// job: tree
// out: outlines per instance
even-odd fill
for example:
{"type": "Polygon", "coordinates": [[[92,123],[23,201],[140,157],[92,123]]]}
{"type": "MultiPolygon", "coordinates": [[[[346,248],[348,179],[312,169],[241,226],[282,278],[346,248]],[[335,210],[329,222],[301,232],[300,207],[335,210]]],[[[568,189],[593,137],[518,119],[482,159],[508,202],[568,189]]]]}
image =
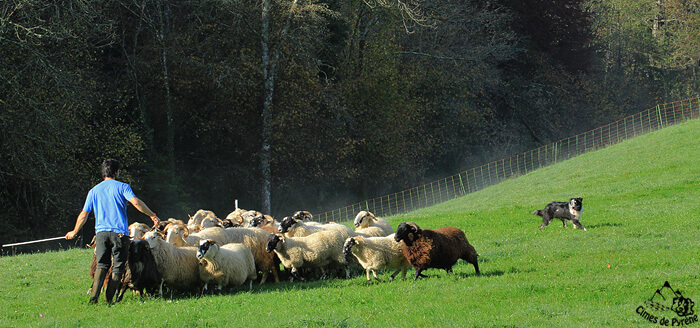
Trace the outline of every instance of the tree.
{"type": "MultiPolygon", "coordinates": [[[[139,163],[143,144],[130,117],[130,110],[124,106],[123,97],[118,88],[114,88],[113,67],[104,63],[109,62],[114,54],[116,35],[110,21],[105,19],[105,4],[99,1],[87,3],[79,1],[17,1],[4,1],[0,5],[0,83],[0,123],[1,128],[0,159],[3,164],[0,170],[0,205],[2,209],[0,221],[10,222],[15,231],[3,231],[2,240],[14,240],[62,230],[69,224],[65,218],[76,216],[84,198],[84,194],[99,176],[99,165],[106,156],[129,158],[131,163],[139,163]]],[[[123,177],[129,178],[128,168],[123,177]]]]}

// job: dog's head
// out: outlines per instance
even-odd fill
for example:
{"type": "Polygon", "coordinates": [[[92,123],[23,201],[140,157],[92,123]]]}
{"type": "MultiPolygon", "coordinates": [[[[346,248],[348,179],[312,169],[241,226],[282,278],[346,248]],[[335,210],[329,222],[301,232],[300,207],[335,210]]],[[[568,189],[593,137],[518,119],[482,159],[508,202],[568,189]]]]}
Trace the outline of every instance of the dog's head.
{"type": "Polygon", "coordinates": [[[582,198],[571,198],[569,203],[571,208],[578,212],[580,212],[582,209],[582,198]]]}

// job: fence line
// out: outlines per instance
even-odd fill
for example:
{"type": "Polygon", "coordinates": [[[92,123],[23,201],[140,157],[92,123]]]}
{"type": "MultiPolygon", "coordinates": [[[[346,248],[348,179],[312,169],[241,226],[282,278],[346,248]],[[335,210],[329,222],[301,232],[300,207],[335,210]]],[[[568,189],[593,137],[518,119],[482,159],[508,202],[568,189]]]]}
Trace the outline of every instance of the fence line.
{"type": "Polygon", "coordinates": [[[433,182],[399,192],[371,199],[315,215],[316,220],[341,222],[352,220],[359,211],[367,210],[378,216],[388,216],[427,207],[477,191],[507,179],[522,175],[539,168],[554,164],[588,152],[603,148],[672,125],[694,119],[700,118],[700,95],[698,97],[662,104],[629,116],[617,121],[574,136],[569,137],[538,148],[479,166],[433,182]]]}

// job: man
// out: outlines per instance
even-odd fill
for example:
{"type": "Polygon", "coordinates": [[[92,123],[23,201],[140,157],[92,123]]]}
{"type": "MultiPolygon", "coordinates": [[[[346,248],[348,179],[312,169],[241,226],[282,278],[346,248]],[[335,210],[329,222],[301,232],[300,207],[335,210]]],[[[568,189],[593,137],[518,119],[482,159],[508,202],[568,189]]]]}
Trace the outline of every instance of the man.
{"type": "Polygon", "coordinates": [[[126,268],[130,239],[129,241],[128,220],[126,214],[127,201],[141,212],[149,216],[155,225],[160,221],[155,213],[151,211],[145,203],[135,196],[130,186],[117,180],[120,168],[120,162],[114,159],[108,159],[102,163],[102,173],[103,181],[91,189],[88,194],[83,208],[76,220],[75,228],[66,234],[65,238],[69,240],[74,238],[86,222],[90,212],[94,212],[95,220],[95,241],[96,245],[95,252],[97,263],[90,301],[91,304],[97,304],[103,283],[109,269],[111,265],[112,267],[112,275],[107,285],[106,296],[107,303],[111,303],[126,268]]]}

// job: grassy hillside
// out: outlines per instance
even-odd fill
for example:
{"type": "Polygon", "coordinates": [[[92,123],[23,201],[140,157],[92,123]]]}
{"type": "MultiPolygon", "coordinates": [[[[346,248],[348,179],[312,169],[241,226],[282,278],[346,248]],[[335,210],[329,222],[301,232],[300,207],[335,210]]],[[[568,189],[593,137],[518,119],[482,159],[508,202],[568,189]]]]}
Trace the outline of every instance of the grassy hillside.
{"type": "MultiPolygon", "coordinates": [[[[698,236],[699,228],[697,217],[700,206],[700,122],[696,120],[647,135],[552,166],[440,205],[388,218],[395,228],[402,221],[414,221],[424,228],[452,225],[462,228],[479,253],[482,276],[475,276],[473,267],[460,261],[452,274],[430,269],[426,272],[432,278],[415,281],[408,279],[385,283],[366,283],[363,278],[303,283],[270,284],[235,294],[199,297],[183,295],[142,301],[130,294],[117,306],[88,306],[85,292],[91,282],[86,278],[92,251],[82,249],[0,258],[0,326],[164,326],[168,327],[233,326],[315,327],[320,326],[362,327],[369,326],[623,326],[650,325],[635,311],[666,281],[696,302],[700,299],[698,236]],[[538,231],[541,219],[530,214],[553,200],[564,201],[571,197],[584,197],[583,223],[589,231],[563,229],[560,221],[554,221],[542,231],[538,231]]],[[[671,318],[673,313],[656,311],[657,316],[671,318]]]]}

